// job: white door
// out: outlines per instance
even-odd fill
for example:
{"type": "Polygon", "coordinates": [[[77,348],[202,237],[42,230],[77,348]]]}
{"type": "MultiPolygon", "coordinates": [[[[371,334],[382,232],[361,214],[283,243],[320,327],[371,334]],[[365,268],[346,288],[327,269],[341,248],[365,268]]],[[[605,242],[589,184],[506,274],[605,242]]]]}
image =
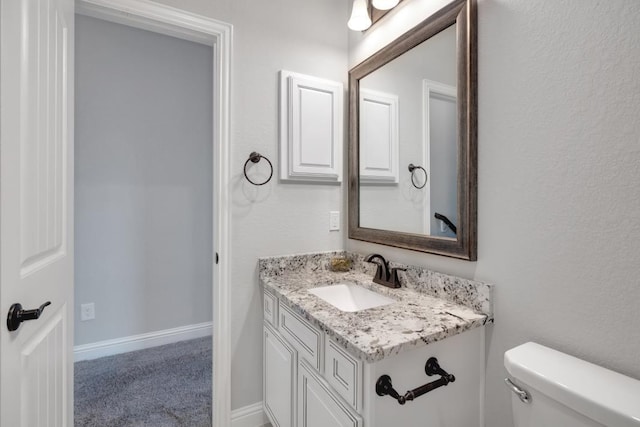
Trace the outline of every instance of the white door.
{"type": "Polygon", "coordinates": [[[0,317],[0,423],[1,427],[73,426],[73,159],[73,0],[0,0],[0,100],[0,317]],[[10,333],[6,319],[11,306],[18,302],[26,309],[33,309],[48,301],[52,302],[37,320],[24,321],[17,330],[10,333]]]}

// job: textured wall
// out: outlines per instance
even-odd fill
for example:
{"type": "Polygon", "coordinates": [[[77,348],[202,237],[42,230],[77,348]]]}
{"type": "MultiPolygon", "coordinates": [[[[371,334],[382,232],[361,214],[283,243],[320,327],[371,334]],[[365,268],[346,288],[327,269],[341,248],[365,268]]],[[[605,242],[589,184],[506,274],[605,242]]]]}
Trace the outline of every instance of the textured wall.
{"type": "MultiPolygon", "coordinates": [[[[364,252],[378,251],[395,259],[495,284],[495,325],[487,330],[487,353],[488,357],[486,419],[487,427],[511,427],[509,392],[503,385],[503,351],[527,341],[533,340],[640,379],[640,223],[637,216],[640,211],[640,80],[637,73],[640,68],[640,3],[635,0],[546,2],[525,0],[479,0],[479,25],[479,235],[478,262],[472,263],[352,241],[348,241],[348,249],[364,252]]],[[[350,39],[351,66],[375,50],[376,40],[353,34],[350,39]]],[[[382,32],[386,24],[390,33],[403,23],[389,20],[375,31],[382,32]]]]}
{"type": "Polygon", "coordinates": [[[265,2],[252,0],[161,0],[166,4],[231,23],[234,27],[231,158],[233,216],[231,220],[232,267],[231,276],[232,310],[232,407],[236,408],[262,401],[262,297],[257,278],[257,257],[263,256],[344,248],[344,201],[342,185],[288,183],[282,184],[275,178],[263,187],[255,187],[247,183],[242,174],[242,167],[251,151],[258,151],[278,166],[278,71],[284,69],[343,82],[346,92],[348,45],[347,27],[348,7],[344,0],[278,0],[265,2]],[[343,213],[343,231],[329,232],[329,213],[333,209],[343,213]]]}
{"type": "Polygon", "coordinates": [[[212,51],[211,47],[78,15],[76,21],[76,95],[75,136],[76,182],[75,345],[83,344],[210,321],[212,316],[211,296],[212,256],[211,227],[212,203],[211,125],[212,109],[212,51]],[[96,320],[80,322],[79,305],[88,302],[96,303],[96,320]]]}

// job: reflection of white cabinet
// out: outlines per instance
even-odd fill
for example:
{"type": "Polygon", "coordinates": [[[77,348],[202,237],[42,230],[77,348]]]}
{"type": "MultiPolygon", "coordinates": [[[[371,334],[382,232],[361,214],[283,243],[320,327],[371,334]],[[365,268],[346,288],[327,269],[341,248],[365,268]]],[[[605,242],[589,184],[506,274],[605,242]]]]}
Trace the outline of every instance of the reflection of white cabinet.
{"type": "Polygon", "coordinates": [[[419,426],[442,427],[480,427],[482,423],[482,404],[484,369],[484,328],[477,328],[428,345],[405,351],[373,363],[366,363],[354,357],[326,334],[270,292],[265,291],[264,318],[264,409],[273,427],[414,427],[419,426]],[[394,388],[401,394],[438,378],[425,374],[425,363],[429,357],[437,357],[443,369],[456,376],[456,381],[403,405],[388,396],[377,396],[374,383],[383,375],[391,375],[394,388]]]}
{"type": "Polygon", "coordinates": [[[360,183],[399,183],[399,155],[398,142],[399,138],[398,119],[398,96],[361,88],[360,93],[360,183]]]}

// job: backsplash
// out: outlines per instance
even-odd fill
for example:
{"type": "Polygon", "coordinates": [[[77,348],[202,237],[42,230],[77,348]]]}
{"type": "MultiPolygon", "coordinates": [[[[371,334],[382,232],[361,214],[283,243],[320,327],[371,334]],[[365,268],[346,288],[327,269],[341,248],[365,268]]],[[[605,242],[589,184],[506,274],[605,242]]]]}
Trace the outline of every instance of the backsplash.
{"type": "MultiPolygon", "coordinates": [[[[477,311],[487,314],[493,321],[492,285],[477,281],[470,280],[437,272],[419,267],[411,266],[406,266],[407,270],[401,277],[407,280],[402,283],[418,291],[472,308],[477,311]]],[[[393,263],[394,266],[401,266],[393,263]]]]}

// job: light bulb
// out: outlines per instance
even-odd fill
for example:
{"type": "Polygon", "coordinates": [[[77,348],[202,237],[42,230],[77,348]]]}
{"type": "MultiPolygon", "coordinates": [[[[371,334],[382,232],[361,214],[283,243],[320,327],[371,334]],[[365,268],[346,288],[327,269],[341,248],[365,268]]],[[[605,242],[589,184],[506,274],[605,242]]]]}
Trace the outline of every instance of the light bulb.
{"type": "Polygon", "coordinates": [[[350,18],[348,22],[348,26],[351,30],[358,31],[363,31],[370,27],[372,23],[368,11],[367,0],[354,0],[353,4],[352,13],[350,18]]]}
{"type": "Polygon", "coordinates": [[[394,8],[399,2],[399,0],[373,0],[373,7],[374,7],[379,10],[388,10],[394,8]]]}

